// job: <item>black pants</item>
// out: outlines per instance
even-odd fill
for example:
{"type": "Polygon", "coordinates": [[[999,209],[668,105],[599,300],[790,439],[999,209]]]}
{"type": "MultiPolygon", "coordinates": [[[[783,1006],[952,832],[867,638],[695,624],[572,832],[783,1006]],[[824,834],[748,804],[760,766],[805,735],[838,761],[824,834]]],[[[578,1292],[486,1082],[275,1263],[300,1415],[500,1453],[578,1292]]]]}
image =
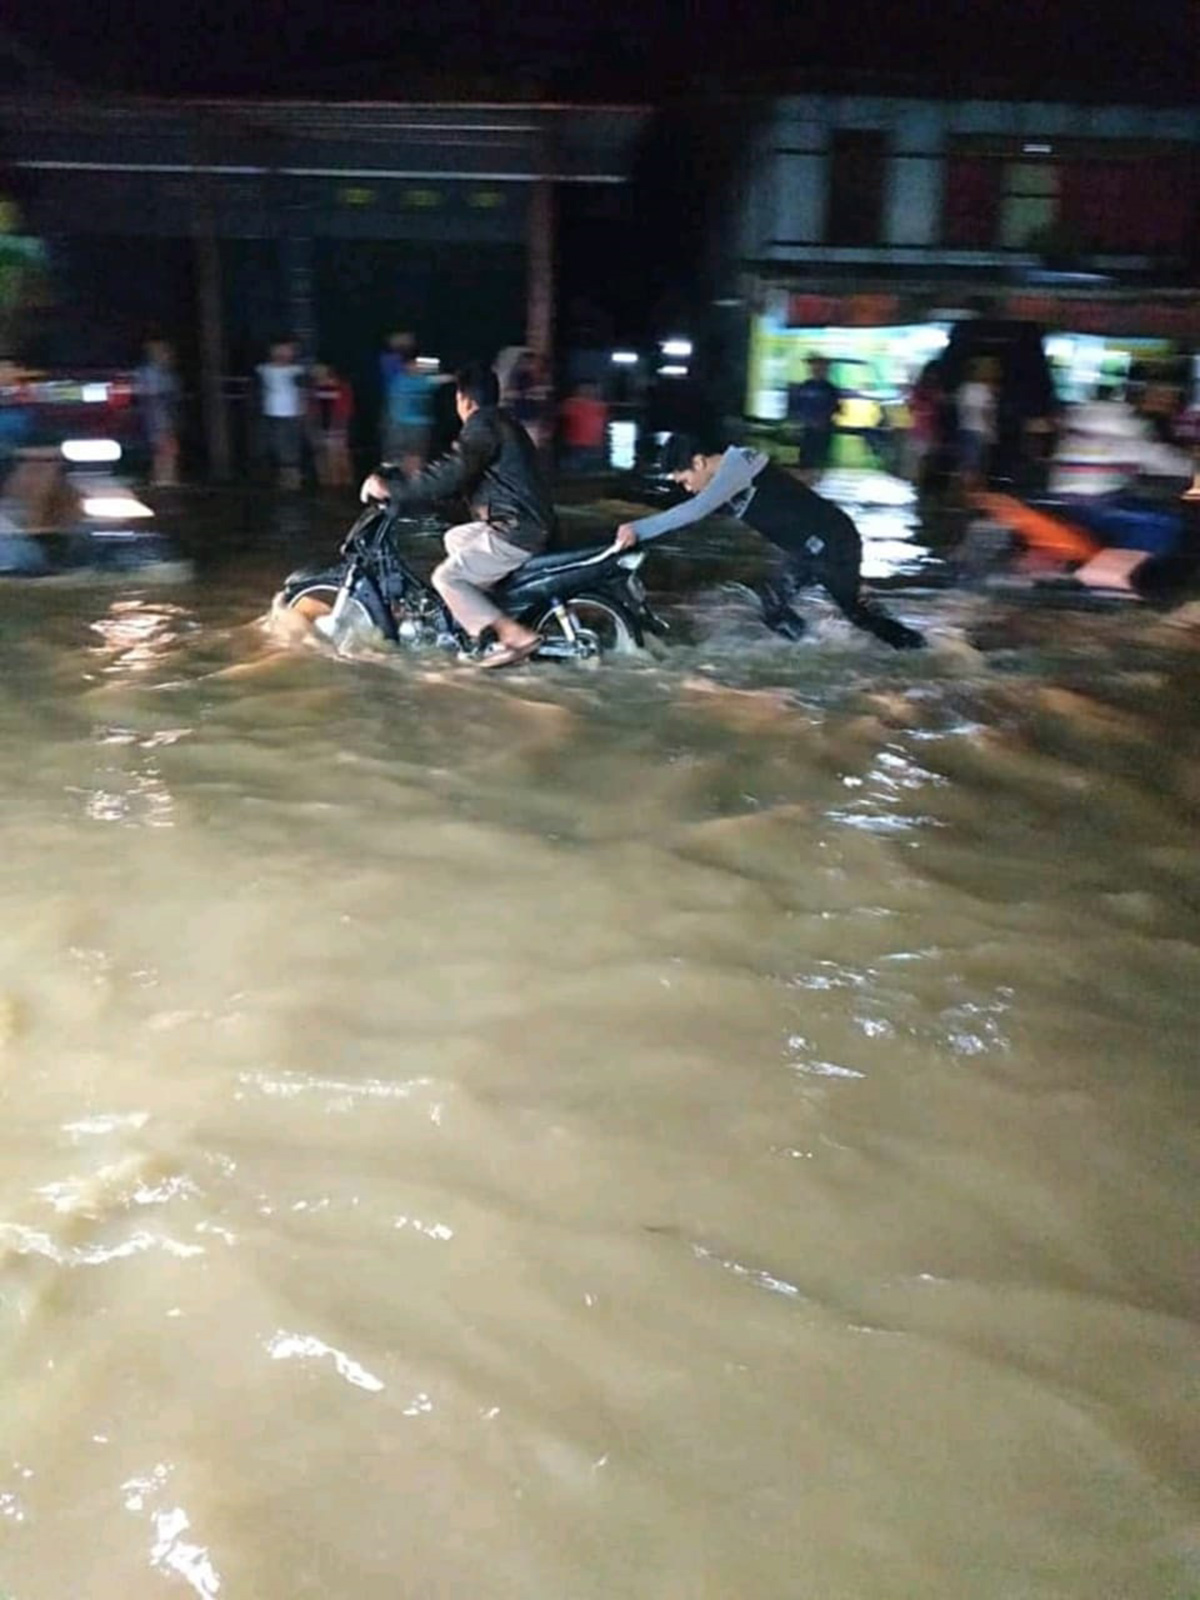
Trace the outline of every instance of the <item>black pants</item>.
{"type": "Polygon", "coordinates": [[[861,537],[847,517],[845,527],[839,527],[835,540],[812,535],[800,548],[785,548],[785,559],[775,575],[760,591],[766,625],[796,640],[807,626],[792,604],[803,588],[822,587],[850,622],[896,648],[918,648],[925,644],[924,636],[892,617],[877,601],[863,595],[861,588],[861,537]]]}

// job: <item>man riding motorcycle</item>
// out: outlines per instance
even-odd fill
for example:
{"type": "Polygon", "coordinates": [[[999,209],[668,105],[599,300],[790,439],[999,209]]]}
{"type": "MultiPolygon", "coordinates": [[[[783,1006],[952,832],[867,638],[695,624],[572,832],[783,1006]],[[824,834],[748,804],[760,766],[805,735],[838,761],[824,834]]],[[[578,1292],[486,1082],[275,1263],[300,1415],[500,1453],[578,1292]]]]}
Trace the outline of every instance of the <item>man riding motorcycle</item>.
{"type": "Polygon", "coordinates": [[[450,528],[443,538],[447,557],[434,571],[430,580],[454,617],[477,646],[469,658],[487,669],[510,665],[531,656],[541,642],[538,634],[501,612],[485,592],[547,546],[555,531],[555,512],[538,466],[535,447],[525,430],[500,404],[497,374],[480,362],[465,366],[456,377],[456,408],[463,427],[451,452],[407,480],[399,467],[386,463],[362,485],[362,499],[390,500],[394,508],[420,507],[458,495],[467,498],[474,521],[450,528]],[[487,631],[495,635],[495,642],[482,642],[487,631]]]}

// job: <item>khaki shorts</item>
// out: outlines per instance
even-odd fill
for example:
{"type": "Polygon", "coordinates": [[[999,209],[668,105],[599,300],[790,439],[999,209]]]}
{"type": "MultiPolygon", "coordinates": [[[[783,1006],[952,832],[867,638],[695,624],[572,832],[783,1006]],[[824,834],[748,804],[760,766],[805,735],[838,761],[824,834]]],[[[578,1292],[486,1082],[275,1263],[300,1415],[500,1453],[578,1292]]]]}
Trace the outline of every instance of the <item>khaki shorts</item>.
{"type": "Polygon", "coordinates": [[[474,522],[449,529],[443,538],[447,557],[432,573],[432,582],[459,624],[474,638],[502,614],[485,592],[529,560],[529,552],[507,540],[486,523],[474,522]]]}

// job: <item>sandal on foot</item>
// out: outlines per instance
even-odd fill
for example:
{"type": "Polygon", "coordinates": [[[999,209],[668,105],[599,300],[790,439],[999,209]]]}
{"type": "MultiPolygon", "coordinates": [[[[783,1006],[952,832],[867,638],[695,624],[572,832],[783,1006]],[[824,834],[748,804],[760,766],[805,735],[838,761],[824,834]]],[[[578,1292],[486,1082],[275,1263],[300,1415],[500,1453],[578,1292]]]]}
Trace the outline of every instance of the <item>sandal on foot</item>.
{"type": "Polygon", "coordinates": [[[536,652],[542,642],[540,637],[536,637],[524,645],[504,645],[500,644],[490,647],[481,654],[476,663],[482,669],[494,669],[516,664],[527,659],[536,652]]]}

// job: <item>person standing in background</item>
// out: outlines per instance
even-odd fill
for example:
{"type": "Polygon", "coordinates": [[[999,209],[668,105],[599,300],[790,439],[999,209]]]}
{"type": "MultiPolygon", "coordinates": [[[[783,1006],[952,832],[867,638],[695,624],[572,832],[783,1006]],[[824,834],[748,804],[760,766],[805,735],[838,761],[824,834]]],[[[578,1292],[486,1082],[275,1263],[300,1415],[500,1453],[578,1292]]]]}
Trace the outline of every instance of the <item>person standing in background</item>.
{"type": "Polygon", "coordinates": [[[318,481],[323,488],[346,487],[352,483],[352,475],[348,444],[348,431],[353,412],[353,396],[349,383],[327,364],[320,363],[314,366],[309,394],[309,419],[310,437],[318,481]]]}
{"type": "Polygon", "coordinates": [[[908,476],[922,496],[929,492],[937,467],[937,457],[943,442],[944,416],[947,400],[942,378],[940,361],[933,359],[925,364],[909,391],[908,402],[910,421],[908,444],[908,476]]]}
{"type": "Polygon", "coordinates": [[[135,382],[136,392],[151,453],[151,482],[156,487],[174,487],[178,485],[179,421],[180,386],[170,345],[162,339],[152,339],[145,345],[145,360],[137,370],[135,382]]]}
{"type": "Polygon", "coordinates": [[[405,365],[408,350],[413,341],[411,333],[396,331],[388,335],[384,348],[380,353],[379,362],[381,380],[385,394],[391,381],[405,365]]]}
{"type": "Polygon", "coordinates": [[[960,388],[957,396],[958,422],[957,436],[959,478],[965,491],[974,491],[986,486],[990,461],[997,437],[997,380],[993,362],[978,359],[972,366],[967,380],[960,388]]]}
{"type": "Polygon", "coordinates": [[[588,382],[579,385],[562,404],[560,413],[564,454],[563,464],[566,470],[584,473],[601,471],[604,467],[608,417],[608,406],[595,383],[588,382]]]}
{"type": "Polygon", "coordinates": [[[831,455],[835,416],[841,402],[840,392],[829,378],[830,363],[825,357],[814,355],[808,359],[809,376],[804,382],[789,389],[788,404],[788,418],[800,425],[800,439],[798,468],[802,480],[810,484],[828,466],[831,455]]]}
{"type": "Polygon", "coordinates": [[[410,333],[396,331],[389,335],[379,357],[380,391],[380,431],[381,453],[383,459],[398,459],[398,451],[394,450],[394,441],[391,430],[391,394],[393,385],[405,370],[411,350],[415,349],[415,341],[410,333]]]}
{"type": "Polygon", "coordinates": [[[504,391],[504,403],[514,417],[531,437],[537,449],[545,449],[548,434],[546,415],[550,392],[548,368],[544,358],[525,348],[510,369],[504,391]]]}
{"type": "Polygon", "coordinates": [[[286,490],[299,489],[304,403],[304,367],[299,363],[297,346],[292,340],[284,340],[273,345],[268,361],[259,365],[257,371],[261,387],[261,404],[266,434],[267,449],[277,473],[278,486],[286,490]]]}
{"type": "Polygon", "coordinates": [[[11,463],[31,430],[31,413],[22,372],[9,360],[0,358],[0,484],[2,484],[11,463]]]}
{"type": "Polygon", "coordinates": [[[409,476],[420,471],[427,460],[433,419],[434,378],[422,368],[417,343],[408,337],[403,354],[403,361],[393,372],[387,397],[386,459],[401,466],[409,476]]]}

